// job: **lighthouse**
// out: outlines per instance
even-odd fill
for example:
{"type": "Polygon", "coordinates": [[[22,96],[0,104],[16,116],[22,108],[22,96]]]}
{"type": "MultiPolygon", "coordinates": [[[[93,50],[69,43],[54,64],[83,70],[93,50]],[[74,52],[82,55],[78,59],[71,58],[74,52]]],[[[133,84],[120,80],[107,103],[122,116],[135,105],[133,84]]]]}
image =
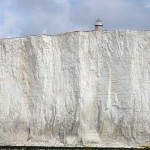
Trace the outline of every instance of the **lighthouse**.
{"type": "Polygon", "coordinates": [[[96,19],[95,26],[95,31],[103,31],[103,23],[99,18],[97,21],[96,19]]]}

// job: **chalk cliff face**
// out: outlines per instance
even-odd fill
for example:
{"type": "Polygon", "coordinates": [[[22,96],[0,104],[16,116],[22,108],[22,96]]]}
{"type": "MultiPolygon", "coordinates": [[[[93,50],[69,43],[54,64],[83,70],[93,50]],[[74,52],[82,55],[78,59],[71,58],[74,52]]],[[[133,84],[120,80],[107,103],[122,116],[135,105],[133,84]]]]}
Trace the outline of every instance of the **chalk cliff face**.
{"type": "Polygon", "coordinates": [[[146,144],[150,144],[150,31],[110,31],[98,32],[93,31],[89,32],[79,32],[67,33],[62,35],[52,36],[40,35],[42,36],[33,36],[24,38],[6,39],[0,40],[0,145],[34,145],[57,146],[105,146],[116,147],[120,146],[125,147],[137,147],[146,144]]]}

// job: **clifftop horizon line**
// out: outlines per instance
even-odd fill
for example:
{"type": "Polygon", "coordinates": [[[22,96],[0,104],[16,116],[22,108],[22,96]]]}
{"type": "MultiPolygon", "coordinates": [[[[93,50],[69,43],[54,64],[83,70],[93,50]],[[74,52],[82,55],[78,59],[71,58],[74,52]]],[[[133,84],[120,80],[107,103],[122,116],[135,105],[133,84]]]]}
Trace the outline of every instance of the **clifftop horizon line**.
{"type": "Polygon", "coordinates": [[[94,27],[96,28],[93,30],[89,30],[81,31],[79,30],[75,31],[71,31],[62,33],[54,34],[38,34],[30,35],[22,36],[10,37],[6,38],[8,37],[4,38],[0,38],[0,40],[5,39],[10,39],[21,38],[33,36],[38,36],[43,35],[52,36],[63,35],[68,33],[79,32],[95,32],[93,31],[98,32],[104,33],[111,32],[115,31],[113,32],[117,31],[115,32],[119,31],[123,32],[124,31],[142,32],[143,31],[143,32],[150,31],[150,30],[136,30],[137,29],[133,30],[123,29],[109,30],[105,29],[104,26],[103,21],[99,19],[98,18],[95,22],[94,27]]]}

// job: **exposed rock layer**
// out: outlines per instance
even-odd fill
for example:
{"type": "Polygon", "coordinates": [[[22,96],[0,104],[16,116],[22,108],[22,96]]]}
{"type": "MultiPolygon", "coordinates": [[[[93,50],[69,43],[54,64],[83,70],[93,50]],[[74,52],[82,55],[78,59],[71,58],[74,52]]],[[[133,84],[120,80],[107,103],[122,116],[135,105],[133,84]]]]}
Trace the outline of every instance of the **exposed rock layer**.
{"type": "Polygon", "coordinates": [[[119,31],[92,32],[79,32],[67,33],[62,35],[52,36],[40,35],[42,36],[33,36],[24,38],[6,39],[0,40],[0,145],[34,145],[57,146],[111,146],[136,147],[150,143],[150,31],[119,31]]]}

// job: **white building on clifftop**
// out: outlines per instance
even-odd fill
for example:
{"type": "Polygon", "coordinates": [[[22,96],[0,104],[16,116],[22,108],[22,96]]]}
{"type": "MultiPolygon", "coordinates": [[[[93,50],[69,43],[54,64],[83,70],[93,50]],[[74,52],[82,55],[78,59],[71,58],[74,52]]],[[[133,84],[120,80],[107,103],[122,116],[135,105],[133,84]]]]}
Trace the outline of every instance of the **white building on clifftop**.
{"type": "Polygon", "coordinates": [[[97,21],[96,19],[95,26],[95,31],[103,31],[103,23],[99,18],[97,21]]]}

